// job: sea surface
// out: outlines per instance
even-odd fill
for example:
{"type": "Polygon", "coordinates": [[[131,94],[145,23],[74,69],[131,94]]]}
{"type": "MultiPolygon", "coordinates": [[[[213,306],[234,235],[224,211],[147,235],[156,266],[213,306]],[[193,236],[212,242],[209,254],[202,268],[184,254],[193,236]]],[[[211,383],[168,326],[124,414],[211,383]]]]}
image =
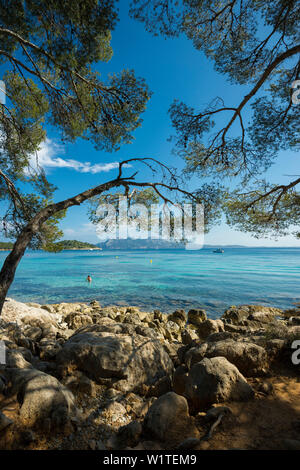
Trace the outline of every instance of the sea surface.
{"type": "MultiPolygon", "coordinates": [[[[211,318],[219,317],[230,305],[247,304],[258,304],[283,308],[292,308],[294,302],[300,302],[300,248],[226,248],[223,254],[213,253],[212,249],[204,249],[197,251],[176,250],[144,251],[65,251],[57,254],[38,251],[27,251],[18,268],[14,283],[10,289],[8,296],[24,302],[52,303],[99,300],[101,305],[135,305],[147,310],[158,309],[167,313],[179,308],[205,308],[211,318]],[[93,276],[91,286],[86,281],[87,275],[93,276]]],[[[7,253],[0,252],[1,265],[7,253]]]]}

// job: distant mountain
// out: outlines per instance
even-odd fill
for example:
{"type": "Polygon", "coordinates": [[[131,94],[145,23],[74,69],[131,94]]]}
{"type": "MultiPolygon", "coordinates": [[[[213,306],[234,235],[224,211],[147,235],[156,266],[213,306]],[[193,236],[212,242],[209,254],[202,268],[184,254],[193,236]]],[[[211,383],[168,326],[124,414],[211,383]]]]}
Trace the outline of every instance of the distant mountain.
{"type": "Polygon", "coordinates": [[[103,249],[116,250],[124,250],[147,249],[158,249],[156,250],[163,249],[184,249],[185,247],[184,243],[170,242],[165,240],[139,239],[118,239],[114,240],[109,240],[105,242],[96,244],[103,249]]]}
{"type": "MultiPolygon", "coordinates": [[[[125,250],[148,249],[158,250],[163,249],[176,249],[181,250],[185,249],[185,244],[180,242],[176,242],[157,239],[114,239],[106,241],[107,242],[98,243],[97,246],[103,249],[116,250],[125,250]]],[[[226,248],[242,248],[245,246],[239,245],[204,245],[203,248],[205,249],[226,248]]]]}
{"type": "MultiPolygon", "coordinates": [[[[114,250],[128,250],[147,249],[152,250],[175,249],[181,250],[185,249],[184,243],[174,242],[164,240],[156,239],[116,239],[114,240],[109,240],[105,242],[99,243],[98,242],[97,246],[103,249],[114,250]]],[[[218,245],[204,244],[203,249],[212,249],[221,248],[225,249],[242,248],[268,248],[263,246],[258,247],[241,245],[218,245]]]]}

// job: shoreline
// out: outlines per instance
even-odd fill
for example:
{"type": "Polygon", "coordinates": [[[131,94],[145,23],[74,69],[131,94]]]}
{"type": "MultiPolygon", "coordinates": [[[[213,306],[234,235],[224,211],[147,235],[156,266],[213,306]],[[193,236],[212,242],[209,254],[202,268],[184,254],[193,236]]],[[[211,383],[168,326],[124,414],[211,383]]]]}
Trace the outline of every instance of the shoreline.
{"type": "Polygon", "coordinates": [[[40,307],[44,305],[74,304],[89,305],[91,301],[96,301],[100,303],[103,308],[108,308],[112,307],[121,308],[128,308],[133,307],[143,311],[153,311],[156,309],[160,310],[165,315],[169,315],[176,310],[184,310],[187,312],[191,309],[202,309],[206,311],[208,318],[215,319],[219,318],[223,315],[225,311],[235,306],[254,305],[264,308],[274,308],[282,311],[296,309],[300,305],[300,301],[289,301],[287,300],[284,306],[275,302],[267,301],[247,302],[244,303],[240,302],[236,304],[230,303],[225,303],[221,305],[212,301],[208,303],[203,303],[181,300],[183,301],[169,299],[165,303],[157,302],[146,302],[140,301],[133,303],[129,300],[108,301],[101,298],[101,295],[97,296],[97,292],[89,291],[91,292],[87,292],[86,298],[61,299],[57,302],[53,301],[35,300],[34,296],[30,299],[25,299],[21,295],[13,298],[15,300],[28,305],[33,304],[37,305],[40,307]]]}
{"type": "Polygon", "coordinates": [[[147,312],[133,306],[118,306],[102,307],[96,299],[88,303],[63,303],[41,305],[33,302],[23,303],[7,298],[0,319],[0,338],[6,346],[6,362],[0,366],[0,449],[63,450],[222,450],[239,448],[251,450],[300,449],[299,432],[294,424],[300,412],[299,407],[300,388],[298,366],[292,362],[291,342],[296,338],[300,339],[300,307],[290,311],[256,305],[231,306],[218,320],[208,319],[204,309],[177,310],[166,316],[158,310],[147,312]]]}

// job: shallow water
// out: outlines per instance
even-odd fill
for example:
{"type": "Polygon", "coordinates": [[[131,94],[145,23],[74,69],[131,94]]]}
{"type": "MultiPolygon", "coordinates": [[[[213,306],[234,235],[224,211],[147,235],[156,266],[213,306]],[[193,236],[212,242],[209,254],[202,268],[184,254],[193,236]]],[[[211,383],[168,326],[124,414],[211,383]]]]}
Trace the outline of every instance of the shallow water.
{"type": "MultiPolygon", "coordinates": [[[[207,310],[211,318],[219,316],[228,306],[244,303],[256,303],[284,308],[292,307],[293,302],[300,302],[300,248],[227,248],[223,254],[213,253],[211,248],[197,251],[172,250],[156,251],[66,251],[57,254],[27,251],[19,266],[14,283],[8,295],[18,300],[28,302],[50,303],[98,300],[101,305],[137,305],[148,310],[158,308],[165,312],[171,312],[177,308],[203,307],[207,310]],[[89,273],[93,279],[91,286],[86,282],[86,278],[89,273]]],[[[7,253],[1,252],[0,257],[1,265],[7,253]]]]}

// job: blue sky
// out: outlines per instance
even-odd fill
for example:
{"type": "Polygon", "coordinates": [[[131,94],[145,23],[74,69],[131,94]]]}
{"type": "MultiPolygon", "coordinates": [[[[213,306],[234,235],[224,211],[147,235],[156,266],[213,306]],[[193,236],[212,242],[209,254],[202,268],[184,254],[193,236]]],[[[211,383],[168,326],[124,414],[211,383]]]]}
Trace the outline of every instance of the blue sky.
{"type": "MultiPolygon", "coordinates": [[[[129,0],[121,0],[120,5],[120,21],[112,35],[113,57],[109,63],[98,64],[97,69],[105,77],[107,73],[118,72],[124,68],[134,69],[137,76],[144,77],[153,95],[143,116],[143,124],[134,134],[135,139],[133,143],[122,147],[118,152],[110,153],[96,151],[92,145],[80,139],[74,144],[62,144],[59,140],[59,134],[52,129],[48,129],[48,139],[40,152],[40,163],[44,165],[50,181],[59,186],[54,199],[61,200],[114,177],[116,162],[132,157],[153,157],[180,169],[184,166],[183,161],[171,153],[172,144],[166,140],[173,132],[167,111],[175,97],[198,109],[217,96],[223,96],[227,105],[235,105],[247,92],[249,88],[232,85],[226,81],[226,77],[216,73],[213,68],[213,64],[206,59],[204,55],[194,49],[192,43],[184,37],[167,40],[161,37],[154,37],[145,31],[143,24],[130,19],[128,15],[129,0]]],[[[213,229],[206,237],[205,243],[216,244],[237,244],[275,246],[300,246],[300,242],[293,237],[282,237],[277,241],[265,239],[256,239],[246,234],[229,229],[223,224],[213,229]]],[[[74,239],[93,242],[97,241],[95,228],[88,220],[86,206],[69,209],[67,216],[61,224],[66,239],[74,239]]],[[[300,173],[299,157],[295,153],[288,152],[280,155],[278,162],[268,173],[270,181],[287,181],[290,179],[283,175],[300,173]]],[[[197,182],[194,178],[190,184],[197,188],[197,182]]]]}

